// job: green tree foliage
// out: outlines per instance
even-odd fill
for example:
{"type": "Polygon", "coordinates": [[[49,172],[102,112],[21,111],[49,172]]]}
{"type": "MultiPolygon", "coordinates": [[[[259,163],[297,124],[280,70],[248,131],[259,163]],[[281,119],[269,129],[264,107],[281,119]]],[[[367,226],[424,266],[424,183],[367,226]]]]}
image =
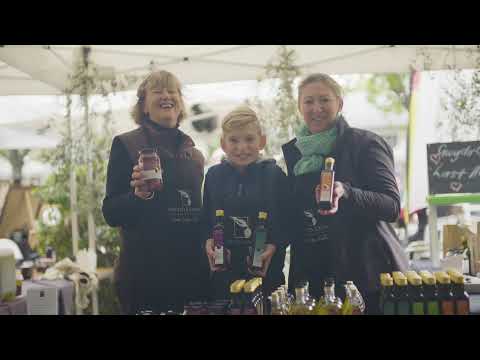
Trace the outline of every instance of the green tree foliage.
{"type": "MultiPolygon", "coordinates": [[[[75,166],[77,181],[80,242],[79,247],[85,249],[88,245],[87,236],[88,231],[87,220],[88,204],[89,198],[97,199],[94,203],[93,212],[96,225],[98,263],[100,267],[111,267],[119,253],[119,242],[117,229],[109,227],[105,222],[101,210],[101,205],[105,192],[106,173],[108,162],[110,146],[112,136],[111,131],[93,133],[92,144],[92,160],[94,179],[92,186],[87,186],[87,167],[85,157],[78,153],[75,166]]],[[[39,224],[39,232],[40,248],[42,252],[48,246],[52,246],[56,249],[58,258],[72,257],[71,229],[70,210],[70,170],[72,165],[70,157],[70,150],[72,146],[81,147],[84,139],[79,139],[76,144],[67,136],[66,123],[57,124],[60,128],[60,132],[64,134],[63,140],[55,150],[44,150],[39,158],[44,161],[54,165],[54,172],[49,176],[44,184],[36,189],[35,193],[44,203],[52,205],[58,208],[61,214],[62,221],[55,226],[46,225],[41,218],[39,224]]],[[[101,117],[92,112],[92,120],[104,122],[103,129],[108,128],[105,124],[109,122],[109,115],[101,117]]]]}
{"type": "Polygon", "coordinates": [[[30,150],[29,149],[21,150],[15,149],[10,150],[0,150],[0,156],[3,157],[9,161],[12,167],[12,180],[17,183],[20,183],[22,179],[22,173],[25,157],[29,154],[30,150]]]}
{"type": "Polygon", "coordinates": [[[437,124],[439,131],[443,133],[449,141],[469,141],[478,140],[480,136],[480,70],[474,71],[456,71],[452,73],[443,90],[442,105],[448,116],[446,120],[439,120],[437,124]]]}
{"type": "Polygon", "coordinates": [[[281,156],[281,145],[291,139],[294,135],[295,128],[301,123],[298,113],[295,92],[296,88],[295,81],[301,74],[300,68],[296,65],[297,55],[295,51],[284,46],[280,46],[277,51],[273,60],[265,67],[265,71],[259,80],[259,86],[266,85],[275,93],[272,103],[261,101],[258,96],[248,101],[248,104],[253,107],[259,116],[267,136],[267,145],[265,149],[265,154],[269,157],[273,157],[279,159],[281,156]]]}
{"type": "Polygon", "coordinates": [[[371,74],[362,76],[355,89],[366,91],[368,101],[380,110],[389,113],[393,113],[400,114],[405,111],[409,111],[410,95],[410,74],[406,73],[393,73],[389,74],[371,74]]]}

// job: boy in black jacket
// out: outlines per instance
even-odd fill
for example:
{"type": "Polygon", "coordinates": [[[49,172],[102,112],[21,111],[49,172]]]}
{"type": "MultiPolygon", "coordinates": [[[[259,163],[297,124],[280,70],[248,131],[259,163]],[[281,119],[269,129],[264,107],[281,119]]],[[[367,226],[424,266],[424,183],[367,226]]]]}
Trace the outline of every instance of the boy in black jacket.
{"type": "Polygon", "coordinates": [[[283,271],[285,256],[285,249],[288,241],[285,226],[286,222],[282,217],[287,204],[287,179],[280,167],[275,164],[275,160],[261,160],[259,152],[265,147],[266,140],[255,112],[246,106],[241,106],[229,113],[222,122],[221,146],[227,158],[219,164],[210,168],[205,178],[202,214],[202,233],[212,274],[213,296],[218,299],[228,298],[230,284],[237,279],[247,279],[257,276],[263,277],[263,289],[267,296],[277,287],[285,282],[283,271]],[[265,249],[261,256],[262,268],[254,270],[251,265],[251,248],[254,244],[254,231],[258,218],[259,212],[267,212],[267,239],[265,249]],[[224,266],[215,265],[215,253],[212,232],[215,222],[216,210],[224,210],[224,236],[228,265],[224,266]]]}

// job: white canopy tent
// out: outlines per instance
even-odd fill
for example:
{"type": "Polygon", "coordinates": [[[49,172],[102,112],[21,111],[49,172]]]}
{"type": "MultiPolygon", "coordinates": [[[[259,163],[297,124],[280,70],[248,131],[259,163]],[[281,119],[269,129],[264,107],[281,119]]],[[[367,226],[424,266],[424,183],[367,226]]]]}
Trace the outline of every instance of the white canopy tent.
{"type": "MultiPolygon", "coordinates": [[[[125,77],[129,75],[141,76],[153,69],[162,69],[170,71],[176,75],[184,85],[242,80],[254,80],[263,73],[267,63],[273,59],[278,46],[273,45],[94,45],[91,48],[90,58],[99,75],[107,79],[115,79],[126,84],[125,77]]],[[[477,58],[480,53],[478,46],[464,45],[291,45],[287,48],[295,50],[298,56],[296,63],[304,74],[315,72],[335,74],[384,73],[396,73],[427,70],[456,69],[472,69],[478,66],[477,58]]],[[[74,72],[79,46],[75,45],[0,45],[0,95],[60,95],[71,87],[70,77],[74,72]]],[[[95,249],[94,241],[89,243],[89,247],[95,249]]],[[[137,84],[131,84],[129,88],[134,89],[137,84]]],[[[89,225],[89,233],[95,232],[89,225]]],[[[88,121],[88,110],[85,117],[88,121]]],[[[72,187],[76,184],[73,179],[72,187]]]]}
{"type": "MultiPolygon", "coordinates": [[[[208,83],[241,80],[255,80],[275,54],[277,45],[93,45],[91,55],[94,64],[107,77],[113,75],[141,75],[153,68],[159,68],[174,72],[184,84],[208,83]]],[[[408,72],[412,70],[435,70],[455,68],[476,68],[476,46],[468,45],[295,45],[289,45],[298,55],[297,63],[303,72],[322,72],[332,74],[408,72]]],[[[0,45],[0,95],[59,94],[69,86],[69,74],[73,72],[76,45],[0,45]]]]}

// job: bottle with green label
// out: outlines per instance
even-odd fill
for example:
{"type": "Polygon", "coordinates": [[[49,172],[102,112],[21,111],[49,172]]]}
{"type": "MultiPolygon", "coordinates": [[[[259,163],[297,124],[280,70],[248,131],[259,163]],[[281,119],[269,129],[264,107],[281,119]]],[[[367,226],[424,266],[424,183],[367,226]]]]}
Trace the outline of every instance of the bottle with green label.
{"type": "Polygon", "coordinates": [[[258,216],[258,220],[255,231],[254,236],[254,248],[252,268],[257,269],[262,269],[263,265],[261,258],[261,256],[264,251],[267,238],[267,234],[266,221],[268,216],[267,212],[259,212],[258,216]]]}
{"type": "Polygon", "coordinates": [[[424,292],[426,307],[426,315],[439,315],[441,314],[437,288],[436,279],[429,271],[422,270],[419,273],[421,277],[424,284],[423,289],[424,287],[424,292]]]}
{"type": "Polygon", "coordinates": [[[396,308],[396,315],[411,315],[411,301],[408,290],[408,283],[407,279],[403,273],[398,271],[392,273],[395,286],[396,308]]]}
{"type": "Polygon", "coordinates": [[[470,300],[468,295],[465,290],[465,283],[463,274],[462,274],[455,270],[447,270],[447,272],[450,276],[453,284],[452,286],[453,290],[453,296],[455,303],[455,315],[470,315],[470,300]]]}
{"type": "Polygon", "coordinates": [[[440,272],[435,272],[435,276],[438,284],[438,291],[440,304],[441,314],[444,315],[455,315],[455,303],[451,289],[451,280],[448,274],[443,271],[438,271],[440,272]]]}
{"type": "Polygon", "coordinates": [[[396,301],[393,284],[393,280],[390,274],[384,273],[386,274],[381,274],[381,291],[380,308],[382,315],[396,315],[396,301]]]}
{"type": "Polygon", "coordinates": [[[423,291],[422,284],[422,280],[420,276],[414,271],[409,271],[406,273],[409,286],[409,293],[411,300],[412,307],[411,310],[412,315],[425,315],[425,297],[423,291]]]}

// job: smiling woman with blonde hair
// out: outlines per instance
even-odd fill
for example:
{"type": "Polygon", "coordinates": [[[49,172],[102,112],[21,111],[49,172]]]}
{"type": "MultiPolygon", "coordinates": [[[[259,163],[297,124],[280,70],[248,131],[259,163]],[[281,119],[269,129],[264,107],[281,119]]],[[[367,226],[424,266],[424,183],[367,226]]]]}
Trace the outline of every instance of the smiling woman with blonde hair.
{"type": "Polygon", "coordinates": [[[179,80],[172,74],[166,71],[158,71],[150,74],[140,85],[137,92],[137,100],[131,114],[138,128],[132,131],[116,136],[113,140],[108,167],[106,193],[102,210],[108,225],[120,228],[122,242],[120,256],[115,273],[115,284],[123,313],[134,314],[147,310],[157,313],[171,311],[182,312],[186,301],[197,299],[202,296],[201,290],[208,279],[208,264],[203,257],[199,234],[199,214],[201,206],[201,188],[203,180],[204,158],[190,137],[177,128],[185,116],[185,108],[179,80]],[[155,173],[145,171],[139,161],[139,152],[146,149],[151,153],[156,152],[160,160],[160,166],[155,173]],[[152,189],[147,187],[146,176],[153,176],[163,184],[160,188],[152,189]]]}
{"type": "Polygon", "coordinates": [[[292,239],[289,284],[292,290],[299,281],[309,281],[311,293],[316,297],[322,296],[324,280],[333,277],[338,285],[352,279],[366,299],[368,313],[377,313],[380,284],[379,279],[380,273],[406,270],[408,266],[407,258],[390,223],[397,220],[400,210],[400,197],[394,173],[393,151],[385,140],[372,132],[350,127],[341,113],[343,106],[342,88],[333,78],[325,74],[313,74],[306,77],[299,85],[298,108],[304,122],[297,132],[297,137],[282,146],[293,196],[291,219],[292,239]],[[333,186],[333,201],[330,209],[320,209],[318,204],[320,200],[320,175],[327,157],[334,158],[335,180],[333,186]]]}

